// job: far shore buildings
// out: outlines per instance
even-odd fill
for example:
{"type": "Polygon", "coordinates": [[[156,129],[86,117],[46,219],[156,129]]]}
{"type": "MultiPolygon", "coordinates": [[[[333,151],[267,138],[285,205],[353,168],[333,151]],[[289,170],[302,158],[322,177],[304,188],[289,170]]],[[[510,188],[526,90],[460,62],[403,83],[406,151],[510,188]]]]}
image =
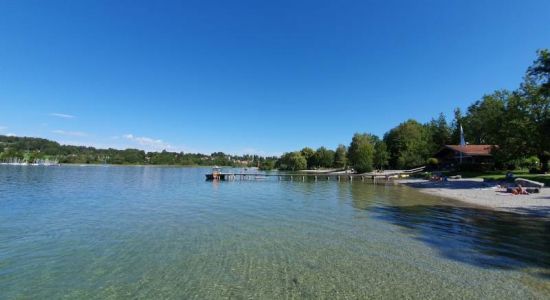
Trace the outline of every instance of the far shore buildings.
{"type": "Polygon", "coordinates": [[[462,164],[475,165],[481,167],[488,166],[486,167],[492,166],[494,162],[492,154],[492,150],[499,146],[493,145],[471,145],[468,144],[464,145],[446,145],[433,156],[438,159],[440,166],[444,168],[452,168],[462,164]]]}

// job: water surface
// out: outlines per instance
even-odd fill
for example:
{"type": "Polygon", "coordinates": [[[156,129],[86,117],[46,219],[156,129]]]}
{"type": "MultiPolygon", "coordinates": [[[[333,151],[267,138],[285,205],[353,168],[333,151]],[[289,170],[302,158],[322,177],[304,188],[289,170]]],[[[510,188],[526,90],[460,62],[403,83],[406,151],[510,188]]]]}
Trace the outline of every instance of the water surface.
{"type": "Polygon", "coordinates": [[[0,299],[32,298],[37,299],[68,298],[116,299],[155,298],[178,299],[257,298],[392,298],[541,299],[550,297],[550,220],[470,207],[451,201],[421,194],[407,187],[330,181],[306,182],[268,180],[256,181],[204,182],[205,168],[116,167],[91,166],[32,167],[0,166],[0,299]]]}

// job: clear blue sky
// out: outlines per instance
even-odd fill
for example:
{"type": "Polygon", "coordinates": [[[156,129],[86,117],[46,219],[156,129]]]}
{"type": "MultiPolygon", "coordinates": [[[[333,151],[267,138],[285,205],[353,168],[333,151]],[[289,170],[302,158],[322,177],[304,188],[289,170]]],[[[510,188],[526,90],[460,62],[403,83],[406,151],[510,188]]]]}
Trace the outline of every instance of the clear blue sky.
{"type": "Polygon", "coordinates": [[[306,146],[317,147],[323,145],[333,148],[340,143],[348,144],[354,132],[369,132],[380,135],[410,117],[425,123],[442,112],[451,118],[454,107],[465,108],[484,94],[501,88],[515,89],[538,49],[550,47],[550,1],[278,1],[16,1],[0,0],[0,133],[50,138],[64,143],[160,150],[242,153],[277,154],[306,146]]]}

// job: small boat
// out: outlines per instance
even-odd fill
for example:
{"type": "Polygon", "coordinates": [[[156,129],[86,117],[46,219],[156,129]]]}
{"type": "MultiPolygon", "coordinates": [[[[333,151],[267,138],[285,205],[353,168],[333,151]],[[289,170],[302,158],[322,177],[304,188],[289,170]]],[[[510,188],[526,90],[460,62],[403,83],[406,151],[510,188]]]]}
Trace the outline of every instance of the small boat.
{"type": "Polygon", "coordinates": [[[206,176],[206,180],[210,181],[217,180],[225,180],[225,173],[224,175],[221,171],[221,168],[217,166],[214,166],[212,169],[212,173],[204,175],[206,176]]]}

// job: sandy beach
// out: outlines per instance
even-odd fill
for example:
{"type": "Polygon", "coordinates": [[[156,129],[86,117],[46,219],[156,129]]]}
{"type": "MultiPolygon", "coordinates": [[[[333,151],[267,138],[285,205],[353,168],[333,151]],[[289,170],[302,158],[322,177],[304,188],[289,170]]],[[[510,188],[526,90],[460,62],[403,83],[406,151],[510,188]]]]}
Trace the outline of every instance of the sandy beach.
{"type": "Polygon", "coordinates": [[[509,211],[539,215],[550,216],[550,188],[546,187],[542,188],[540,192],[528,195],[514,195],[506,192],[506,188],[500,187],[495,183],[485,182],[479,178],[472,178],[468,179],[449,180],[448,182],[434,182],[426,180],[415,179],[399,180],[398,183],[412,187],[422,192],[443,197],[450,198],[471,204],[485,207],[493,209],[509,211]]]}

